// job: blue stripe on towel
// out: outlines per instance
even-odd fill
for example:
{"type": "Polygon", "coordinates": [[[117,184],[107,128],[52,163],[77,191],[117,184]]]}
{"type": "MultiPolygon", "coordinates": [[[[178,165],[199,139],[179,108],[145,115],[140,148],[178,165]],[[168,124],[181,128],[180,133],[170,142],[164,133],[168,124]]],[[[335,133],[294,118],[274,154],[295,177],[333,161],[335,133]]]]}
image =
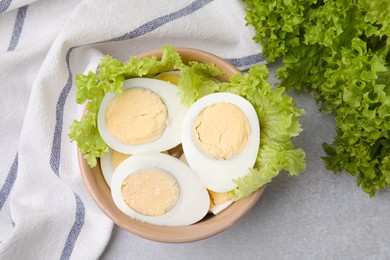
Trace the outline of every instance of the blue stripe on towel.
{"type": "Polygon", "coordinates": [[[84,224],[85,214],[85,210],[84,205],[79,196],[75,193],[74,194],[76,202],[76,208],[75,221],[71,229],[69,234],[65,245],[60,260],[65,260],[70,259],[70,257],[73,251],[74,246],[81,230],[84,224]]]}
{"type": "MultiPolygon", "coordinates": [[[[71,53],[74,49],[90,44],[83,44],[85,45],[74,46],[67,51],[66,58],[67,68],[69,74],[67,82],[60,94],[56,108],[56,121],[51,154],[50,163],[51,168],[55,174],[59,177],[61,142],[63,123],[63,116],[65,103],[72,86],[72,74],[69,61],[71,53]]],[[[193,13],[214,0],[197,0],[185,7],[173,13],[160,17],[148,22],[134,30],[119,37],[114,38],[110,40],[95,43],[95,44],[99,43],[132,39],[138,37],[154,30],[169,22],[193,13]]],[[[72,253],[76,241],[80,233],[84,223],[85,211],[84,204],[76,193],[74,193],[76,198],[76,218],[68,237],[62,254],[61,259],[69,259],[72,253]]]]}
{"type": "Polygon", "coordinates": [[[115,41],[119,41],[131,39],[135,38],[150,32],[158,28],[167,23],[188,15],[200,9],[204,6],[208,4],[214,0],[199,0],[193,2],[185,7],[167,15],[162,16],[155,19],[142,25],[136,29],[130,32],[118,37],[105,41],[99,43],[115,41]]]}
{"type": "Polygon", "coordinates": [[[13,1],[11,0],[3,0],[1,1],[0,2],[0,14],[6,11],[11,3],[13,1]]]}
{"type": "Polygon", "coordinates": [[[65,86],[61,92],[56,106],[56,121],[53,141],[51,154],[50,159],[50,164],[51,168],[55,174],[59,177],[60,154],[61,150],[62,131],[63,123],[63,118],[64,108],[66,100],[71,88],[72,84],[72,79],[73,75],[70,69],[70,55],[74,48],[74,46],[67,51],[66,58],[67,67],[69,75],[67,82],[65,86]]]}
{"type": "Polygon", "coordinates": [[[27,5],[19,8],[18,9],[17,14],[15,22],[11,39],[9,46],[7,50],[7,51],[11,51],[15,49],[17,45],[22,31],[25,18],[27,11],[28,6],[27,5]]]}
{"type": "Polygon", "coordinates": [[[1,211],[6,201],[15,182],[17,174],[18,168],[18,153],[17,153],[8,174],[4,184],[3,185],[0,191],[0,211],[1,211]]]}
{"type": "Polygon", "coordinates": [[[256,54],[240,58],[225,59],[232,64],[237,67],[242,67],[257,64],[261,62],[265,61],[265,57],[260,53],[258,54],[256,54]]]}
{"type": "Polygon", "coordinates": [[[10,219],[12,227],[14,228],[15,226],[15,222],[13,220],[11,215],[10,214],[10,219]]]}

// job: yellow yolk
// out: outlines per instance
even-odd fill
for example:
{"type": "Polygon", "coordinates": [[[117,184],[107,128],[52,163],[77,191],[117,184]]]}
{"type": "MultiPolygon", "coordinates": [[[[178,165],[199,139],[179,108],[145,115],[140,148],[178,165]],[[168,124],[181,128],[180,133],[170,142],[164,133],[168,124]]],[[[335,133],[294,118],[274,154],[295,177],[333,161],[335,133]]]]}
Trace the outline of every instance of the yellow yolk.
{"type": "Polygon", "coordinates": [[[210,190],[207,190],[209,195],[210,204],[209,208],[213,208],[215,205],[213,198],[210,192],[210,190]]]}
{"type": "Polygon", "coordinates": [[[172,175],[165,171],[157,168],[145,170],[129,175],[124,180],[121,187],[121,192],[126,204],[134,210],[146,216],[160,216],[165,214],[175,206],[179,198],[180,188],[176,180],[172,175]]]}
{"type": "Polygon", "coordinates": [[[195,122],[194,136],[199,149],[212,158],[226,160],[238,154],[246,147],[250,133],[250,127],[247,118],[240,108],[233,104],[224,102],[221,102],[208,106],[200,113],[195,122]]]}
{"type": "Polygon", "coordinates": [[[124,143],[133,145],[137,145],[152,142],[158,139],[163,133],[166,127],[168,115],[167,108],[159,96],[150,90],[141,88],[132,88],[124,91],[122,94],[118,96],[108,104],[105,116],[107,129],[117,138],[124,143]]]}
{"type": "Polygon", "coordinates": [[[157,79],[165,81],[172,83],[170,84],[178,85],[179,79],[180,81],[180,76],[176,74],[163,74],[159,75],[155,78],[157,79]]]}
{"type": "Polygon", "coordinates": [[[119,151],[112,150],[112,168],[115,169],[119,166],[120,162],[121,163],[131,155],[118,152],[119,151]]]}
{"type": "Polygon", "coordinates": [[[214,205],[218,205],[223,203],[227,201],[228,201],[228,192],[213,192],[215,191],[208,190],[211,199],[214,205]]]}

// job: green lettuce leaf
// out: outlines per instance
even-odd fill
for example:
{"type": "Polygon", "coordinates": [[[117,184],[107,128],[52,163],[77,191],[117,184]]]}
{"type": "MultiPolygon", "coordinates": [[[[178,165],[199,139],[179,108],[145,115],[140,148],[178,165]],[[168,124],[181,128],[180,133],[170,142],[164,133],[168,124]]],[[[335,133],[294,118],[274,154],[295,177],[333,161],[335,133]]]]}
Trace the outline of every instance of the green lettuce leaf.
{"type": "Polygon", "coordinates": [[[184,104],[190,105],[198,99],[203,96],[207,94],[217,92],[219,88],[217,81],[213,78],[223,75],[222,74],[221,70],[213,64],[207,64],[196,62],[190,62],[188,66],[183,66],[180,71],[180,75],[179,86],[181,90],[181,98],[184,104]]]}
{"type": "Polygon", "coordinates": [[[332,144],[324,144],[328,156],[324,158],[327,168],[337,172],[344,169],[356,178],[357,184],[372,197],[378,190],[389,186],[389,180],[386,176],[387,158],[383,153],[388,153],[390,122],[390,4],[389,0],[353,0],[349,1],[329,0],[302,0],[296,1],[274,0],[244,0],[247,5],[246,21],[256,29],[255,40],[262,44],[268,62],[282,56],[283,65],[277,73],[282,86],[300,91],[311,91],[312,95],[318,100],[322,110],[327,113],[334,113],[337,124],[337,133],[332,144]]]}

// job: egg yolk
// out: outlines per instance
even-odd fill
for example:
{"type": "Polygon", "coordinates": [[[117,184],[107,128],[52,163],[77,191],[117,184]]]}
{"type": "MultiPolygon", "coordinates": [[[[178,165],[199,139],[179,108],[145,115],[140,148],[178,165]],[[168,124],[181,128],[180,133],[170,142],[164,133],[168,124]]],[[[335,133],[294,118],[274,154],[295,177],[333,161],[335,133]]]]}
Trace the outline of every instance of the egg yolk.
{"type": "Polygon", "coordinates": [[[126,154],[113,150],[112,151],[112,157],[111,155],[112,161],[112,168],[115,169],[119,166],[120,162],[121,163],[130,156],[131,156],[130,154],[126,154]]]}
{"type": "Polygon", "coordinates": [[[221,204],[227,201],[228,201],[228,192],[216,192],[209,190],[208,191],[213,204],[213,206],[221,204]]]}
{"type": "Polygon", "coordinates": [[[121,192],[126,204],[134,210],[146,216],[160,216],[165,214],[175,206],[179,198],[180,188],[175,178],[169,173],[161,169],[155,168],[144,170],[130,175],[123,180],[121,187],[121,192]]]}
{"type": "Polygon", "coordinates": [[[165,81],[172,83],[170,84],[178,85],[179,79],[180,81],[180,76],[176,74],[161,74],[156,77],[156,79],[157,79],[165,81]]]}
{"type": "Polygon", "coordinates": [[[241,152],[246,147],[250,133],[250,126],[247,118],[240,108],[233,104],[225,102],[221,102],[206,107],[201,112],[196,119],[194,127],[194,138],[199,149],[210,157],[219,160],[225,160],[233,157],[241,152]]]}
{"type": "Polygon", "coordinates": [[[108,104],[105,116],[106,124],[108,131],[117,138],[124,143],[132,145],[136,145],[153,142],[159,138],[165,130],[167,123],[168,114],[166,105],[157,94],[147,89],[141,88],[132,88],[126,90],[115,98],[108,104]]]}

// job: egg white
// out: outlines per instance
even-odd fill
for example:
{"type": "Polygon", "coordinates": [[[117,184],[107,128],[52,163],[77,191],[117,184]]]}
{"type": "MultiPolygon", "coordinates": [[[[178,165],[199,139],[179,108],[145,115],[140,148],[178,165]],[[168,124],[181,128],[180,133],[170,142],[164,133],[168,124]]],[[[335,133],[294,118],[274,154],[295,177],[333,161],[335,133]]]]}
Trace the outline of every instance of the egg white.
{"type": "Polygon", "coordinates": [[[249,101],[237,95],[229,93],[215,93],[203,97],[194,103],[190,108],[183,122],[182,137],[182,144],[186,159],[189,165],[208,189],[217,192],[225,192],[234,189],[237,185],[232,181],[238,178],[243,177],[248,173],[250,168],[255,164],[258,152],[260,141],[260,127],[258,118],[255,110],[249,101]],[[247,118],[251,130],[248,139],[247,144],[243,151],[229,159],[223,160],[219,160],[211,158],[199,149],[193,134],[194,124],[198,116],[205,107],[221,102],[227,102],[235,105],[241,109],[247,118]]]}
{"type": "Polygon", "coordinates": [[[190,168],[178,159],[168,155],[153,152],[151,153],[136,154],[128,158],[119,165],[112,176],[111,183],[111,191],[114,202],[120,210],[129,216],[137,220],[155,225],[168,226],[183,226],[192,224],[202,219],[208,212],[210,204],[209,196],[207,190],[190,168]],[[148,168],[158,168],[164,170],[172,175],[176,180],[180,188],[180,193],[179,198],[175,206],[165,214],[160,216],[146,216],[130,208],[125,202],[121,192],[121,187],[122,183],[126,177],[139,171],[148,168]]]}
{"type": "Polygon", "coordinates": [[[99,109],[97,123],[99,132],[103,139],[111,149],[127,154],[131,154],[154,151],[158,152],[168,150],[176,146],[181,143],[180,133],[182,128],[182,124],[188,108],[181,103],[181,99],[179,95],[179,90],[177,86],[165,81],[155,79],[143,78],[134,78],[124,81],[122,89],[125,90],[131,88],[142,88],[147,89],[157,94],[162,100],[167,107],[168,115],[166,128],[160,138],[152,142],[143,144],[135,145],[125,144],[109,132],[106,126],[105,117],[107,106],[117,95],[113,93],[107,93],[104,98],[99,109]]]}
{"type": "Polygon", "coordinates": [[[233,204],[233,201],[231,200],[224,202],[220,204],[214,206],[209,209],[209,211],[213,213],[215,215],[219,214],[220,213],[230,206],[231,205],[233,204]]]}
{"type": "Polygon", "coordinates": [[[114,170],[112,163],[112,150],[110,149],[109,148],[108,152],[104,153],[102,157],[100,159],[100,165],[103,176],[108,186],[111,187],[111,181],[113,174],[114,170]]]}

